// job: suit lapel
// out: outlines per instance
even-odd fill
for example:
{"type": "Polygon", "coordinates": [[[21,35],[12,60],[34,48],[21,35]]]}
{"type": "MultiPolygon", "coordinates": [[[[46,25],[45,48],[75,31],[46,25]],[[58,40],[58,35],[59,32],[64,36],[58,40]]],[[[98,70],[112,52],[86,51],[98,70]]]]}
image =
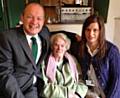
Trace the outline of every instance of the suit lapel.
{"type": "Polygon", "coordinates": [[[34,66],[35,70],[36,69],[36,65],[34,59],[32,57],[32,53],[28,44],[26,37],[22,28],[20,30],[19,28],[18,36],[19,42],[20,40],[21,47],[22,47],[24,52],[25,52],[27,56],[34,66]]]}

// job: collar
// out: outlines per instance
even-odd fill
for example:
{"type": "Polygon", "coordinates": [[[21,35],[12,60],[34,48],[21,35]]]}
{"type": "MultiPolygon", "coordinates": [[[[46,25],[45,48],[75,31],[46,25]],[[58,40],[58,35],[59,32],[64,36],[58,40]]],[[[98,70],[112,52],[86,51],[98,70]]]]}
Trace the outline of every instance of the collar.
{"type": "Polygon", "coordinates": [[[32,36],[27,34],[24,29],[24,32],[26,36],[27,40],[30,45],[31,41],[31,37],[35,37],[38,42],[39,36],[38,38],[38,34],[32,36]]]}
{"type": "Polygon", "coordinates": [[[99,47],[97,47],[92,53],[89,46],[86,42],[86,46],[88,50],[88,52],[92,57],[96,55],[99,49],[99,47]]]}

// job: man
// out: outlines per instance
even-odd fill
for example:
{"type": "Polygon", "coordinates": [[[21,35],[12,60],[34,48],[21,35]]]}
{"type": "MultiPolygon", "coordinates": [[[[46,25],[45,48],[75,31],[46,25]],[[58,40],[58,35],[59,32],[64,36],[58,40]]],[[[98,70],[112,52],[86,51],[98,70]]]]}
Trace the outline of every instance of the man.
{"type": "Polygon", "coordinates": [[[41,81],[40,65],[41,63],[45,58],[48,51],[49,45],[49,34],[48,29],[44,27],[44,20],[45,22],[44,15],[45,17],[43,7],[37,3],[29,3],[25,8],[21,16],[21,20],[23,23],[23,25],[19,27],[11,29],[2,33],[0,33],[0,98],[38,98],[37,87],[38,85],[41,90],[40,86],[42,86],[41,81]],[[31,38],[32,36],[36,37],[38,46],[37,57],[35,61],[33,58],[31,48],[31,38]]]}

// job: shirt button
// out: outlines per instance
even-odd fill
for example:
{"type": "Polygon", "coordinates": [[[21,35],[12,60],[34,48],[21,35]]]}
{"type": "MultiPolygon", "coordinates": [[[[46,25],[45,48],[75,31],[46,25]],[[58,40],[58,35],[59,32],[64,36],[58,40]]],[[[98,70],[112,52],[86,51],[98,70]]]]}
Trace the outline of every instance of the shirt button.
{"type": "Polygon", "coordinates": [[[102,77],[98,76],[98,80],[99,79],[102,77]]]}
{"type": "Polygon", "coordinates": [[[101,84],[103,88],[104,84],[104,83],[101,84]]]}
{"type": "Polygon", "coordinates": [[[33,79],[33,83],[34,85],[37,81],[37,78],[34,74],[33,79]]]}

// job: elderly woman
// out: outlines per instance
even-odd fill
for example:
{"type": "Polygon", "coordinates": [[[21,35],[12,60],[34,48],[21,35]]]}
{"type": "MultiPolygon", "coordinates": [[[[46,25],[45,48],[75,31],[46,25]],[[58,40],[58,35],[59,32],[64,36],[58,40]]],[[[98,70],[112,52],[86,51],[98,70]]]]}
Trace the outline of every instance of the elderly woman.
{"type": "Polygon", "coordinates": [[[58,34],[54,34],[51,38],[51,52],[48,57],[45,64],[43,64],[42,69],[43,77],[45,84],[44,88],[40,95],[45,98],[84,98],[84,97],[86,94],[88,89],[83,83],[79,83],[78,80],[78,64],[75,58],[70,54],[66,51],[69,49],[71,43],[67,36],[66,35],[61,33],[56,33],[58,34]]]}

